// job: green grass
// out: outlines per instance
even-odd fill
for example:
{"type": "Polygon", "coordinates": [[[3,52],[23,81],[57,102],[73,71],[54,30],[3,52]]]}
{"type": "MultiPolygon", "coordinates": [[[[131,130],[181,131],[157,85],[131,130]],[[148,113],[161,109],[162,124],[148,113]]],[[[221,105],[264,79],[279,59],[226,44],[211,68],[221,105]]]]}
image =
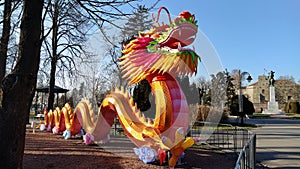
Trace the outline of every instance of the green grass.
{"type": "Polygon", "coordinates": [[[200,145],[197,144],[195,144],[191,147],[194,148],[208,150],[211,152],[219,154],[225,154],[226,152],[222,150],[222,149],[218,147],[213,147],[213,146],[198,144],[200,145]]]}
{"type": "Polygon", "coordinates": [[[289,116],[290,116],[294,118],[295,119],[300,119],[300,114],[291,113],[287,113],[284,115],[289,116]]]}
{"type": "MultiPolygon", "coordinates": [[[[256,113],[255,112],[251,118],[271,118],[269,114],[256,113]]],[[[291,113],[287,113],[284,115],[292,117],[294,119],[300,119],[300,114],[291,113]]]]}
{"type": "MultiPolygon", "coordinates": [[[[235,130],[235,126],[219,126],[215,127],[205,126],[205,129],[209,129],[212,130],[210,129],[221,130],[235,130]]],[[[246,125],[246,124],[243,126],[236,126],[240,128],[238,129],[244,129],[251,130],[253,128],[258,127],[254,125],[246,125]]],[[[199,130],[204,129],[204,126],[193,126],[192,129],[196,129],[199,130]]]]}
{"type": "Polygon", "coordinates": [[[257,113],[253,113],[252,117],[250,118],[270,118],[270,115],[268,114],[257,113]]]}
{"type": "Polygon", "coordinates": [[[229,126],[213,126],[215,127],[209,126],[193,126],[192,129],[195,129],[200,130],[205,128],[206,129],[211,129],[226,130],[234,130],[234,127],[232,126],[233,127],[229,126]]]}

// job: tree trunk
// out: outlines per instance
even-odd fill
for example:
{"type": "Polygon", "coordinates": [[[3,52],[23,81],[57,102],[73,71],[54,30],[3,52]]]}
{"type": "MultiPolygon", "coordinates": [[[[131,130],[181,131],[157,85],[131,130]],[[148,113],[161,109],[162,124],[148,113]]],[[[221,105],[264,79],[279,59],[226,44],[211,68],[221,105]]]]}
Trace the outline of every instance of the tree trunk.
{"type": "MultiPolygon", "coordinates": [[[[11,17],[11,0],[5,0],[4,5],[3,26],[1,39],[0,46],[0,82],[2,82],[2,80],[4,77],[6,73],[6,66],[7,56],[8,46],[10,35],[11,25],[10,27],[11,17]]],[[[0,106],[1,108],[2,94],[2,85],[0,85],[0,106]]]]}
{"type": "Polygon", "coordinates": [[[55,0],[54,5],[54,10],[52,24],[52,54],[51,63],[50,82],[49,87],[48,106],[48,110],[52,109],[53,111],[54,97],[54,92],[55,80],[56,66],[58,58],[57,54],[58,38],[58,0],[55,0]]]}
{"type": "Polygon", "coordinates": [[[25,141],[26,121],[26,116],[30,108],[35,90],[37,78],[37,74],[39,67],[41,42],[40,38],[41,34],[41,27],[43,0],[25,0],[24,2],[20,36],[18,60],[16,65],[12,72],[3,79],[3,95],[2,108],[0,112],[0,164],[1,168],[22,168],[25,141]]]}
{"type": "Polygon", "coordinates": [[[55,79],[56,65],[56,61],[53,59],[52,58],[51,65],[50,79],[49,88],[48,104],[48,110],[51,110],[49,109],[53,110],[54,100],[54,90],[53,92],[55,84],[55,79]]]}

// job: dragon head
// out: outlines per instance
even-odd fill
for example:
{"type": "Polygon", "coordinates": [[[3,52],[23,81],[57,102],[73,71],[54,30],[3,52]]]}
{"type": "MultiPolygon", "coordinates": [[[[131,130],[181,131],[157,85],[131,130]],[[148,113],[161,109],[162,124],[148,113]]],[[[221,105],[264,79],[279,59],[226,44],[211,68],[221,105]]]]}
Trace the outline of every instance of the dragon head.
{"type": "MultiPolygon", "coordinates": [[[[155,29],[161,35],[156,38],[154,42],[152,42],[153,46],[157,45],[162,48],[167,47],[180,50],[181,47],[187,46],[191,44],[194,40],[196,36],[197,31],[197,27],[194,15],[187,11],[182,11],[177,18],[175,18],[174,22],[171,22],[170,25],[166,25],[160,26],[157,19],[157,21],[156,21],[158,25],[155,29]]],[[[160,8],[163,9],[165,8],[160,8]]]]}
{"type": "Polygon", "coordinates": [[[134,39],[124,46],[125,49],[121,52],[124,54],[120,59],[120,65],[125,78],[130,79],[130,84],[137,83],[144,79],[150,74],[155,73],[163,74],[167,72],[173,75],[183,75],[190,74],[188,75],[196,74],[199,56],[191,49],[186,47],[194,42],[198,29],[197,22],[192,14],[187,11],[182,12],[172,21],[169,13],[167,9],[162,6],[158,12],[157,20],[153,15],[153,18],[157,24],[149,31],[139,33],[139,37],[134,39]],[[165,9],[168,14],[170,24],[159,24],[159,17],[162,9],[165,9]]]}

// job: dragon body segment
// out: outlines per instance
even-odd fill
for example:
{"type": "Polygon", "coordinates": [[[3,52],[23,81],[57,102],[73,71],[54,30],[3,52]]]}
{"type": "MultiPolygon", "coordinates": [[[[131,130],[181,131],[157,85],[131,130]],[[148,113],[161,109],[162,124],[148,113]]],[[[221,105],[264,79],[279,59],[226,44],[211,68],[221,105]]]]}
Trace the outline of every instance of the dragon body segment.
{"type": "Polygon", "coordinates": [[[70,138],[70,137],[81,133],[82,126],[77,116],[78,116],[71,108],[69,104],[65,104],[61,111],[64,116],[65,120],[65,123],[66,129],[63,134],[64,138],[66,139],[70,138]]]}
{"type": "Polygon", "coordinates": [[[77,117],[77,116],[81,114],[77,114],[73,111],[68,103],[66,103],[64,107],[61,109],[58,107],[55,108],[53,112],[51,109],[48,113],[46,109],[44,111],[44,122],[45,126],[49,132],[52,130],[53,134],[58,134],[63,132],[63,134],[65,138],[66,139],[70,138],[70,137],[78,134],[81,133],[82,126],[77,117]]]}
{"type": "Polygon", "coordinates": [[[52,127],[52,130],[53,134],[57,134],[66,130],[65,119],[64,115],[60,109],[60,108],[57,107],[53,112],[54,119],[55,125],[53,129],[52,127]]]}

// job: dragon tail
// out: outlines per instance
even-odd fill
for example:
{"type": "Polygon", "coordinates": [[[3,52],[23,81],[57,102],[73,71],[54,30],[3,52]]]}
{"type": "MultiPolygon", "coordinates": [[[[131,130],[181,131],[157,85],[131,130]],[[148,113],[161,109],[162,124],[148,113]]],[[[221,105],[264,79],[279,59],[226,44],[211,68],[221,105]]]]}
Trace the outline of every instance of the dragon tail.
{"type": "MultiPolygon", "coordinates": [[[[126,134],[132,142],[138,146],[144,145],[152,139],[145,138],[145,129],[148,123],[152,122],[146,122],[145,116],[141,114],[133,100],[129,95],[127,91],[125,93],[122,87],[121,90],[117,89],[109,94],[103,101],[98,114],[97,120],[93,120],[95,119],[91,105],[89,101],[85,99],[81,100],[76,107],[74,111],[76,114],[78,119],[86,133],[86,136],[92,137],[94,143],[100,143],[107,142],[109,138],[109,133],[112,126],[116,117],[118,117],[123,128],[126,134]]],[[[85,142],[88,144],[93,142],[85,142]]]]}

